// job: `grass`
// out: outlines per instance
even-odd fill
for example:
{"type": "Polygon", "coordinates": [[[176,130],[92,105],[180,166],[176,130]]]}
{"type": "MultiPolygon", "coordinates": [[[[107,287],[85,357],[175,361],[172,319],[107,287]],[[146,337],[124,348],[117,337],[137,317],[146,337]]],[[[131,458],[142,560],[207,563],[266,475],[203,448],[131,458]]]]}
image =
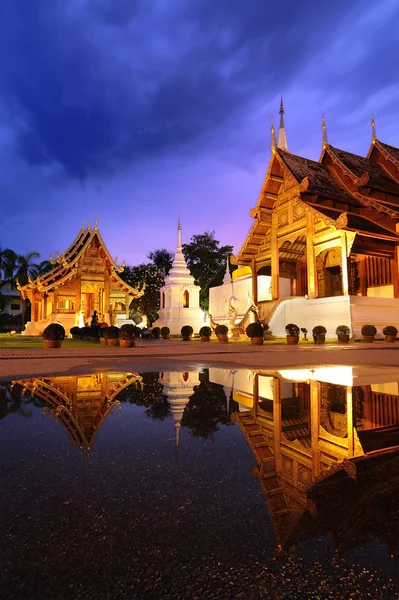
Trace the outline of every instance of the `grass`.
{"type": "MultiPolygon", "coordinates": [[[[43,348],[43,339],[39,337],[16,335],[11,336],[7,334],[0,334],[0,350],[5,349],[24,349],[43,348]]],[[[62,347],[71,349],[76,348],[100,346],[99,343],[86,340],[67,339],[63,341],[62,347]]]]}

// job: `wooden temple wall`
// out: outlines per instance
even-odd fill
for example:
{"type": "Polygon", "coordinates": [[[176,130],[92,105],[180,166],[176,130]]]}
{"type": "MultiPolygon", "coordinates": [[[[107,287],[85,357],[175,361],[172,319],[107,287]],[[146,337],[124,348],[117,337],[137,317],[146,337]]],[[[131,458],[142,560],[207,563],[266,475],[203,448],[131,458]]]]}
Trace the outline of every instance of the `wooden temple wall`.
{"type": "Polygon", "coordinates": [[[392,272],[392,261],[389,259],[371,256],[365,256],[365,267],[366,287],[389,285],[393,283],[392,272]]]}
{"type": "Polygon", "coordinates": [[[380,427],[397,424],[399,423],[399,396],[386,394],[385,393],[371,392],[371,419],[374,427],[380,427]]]}

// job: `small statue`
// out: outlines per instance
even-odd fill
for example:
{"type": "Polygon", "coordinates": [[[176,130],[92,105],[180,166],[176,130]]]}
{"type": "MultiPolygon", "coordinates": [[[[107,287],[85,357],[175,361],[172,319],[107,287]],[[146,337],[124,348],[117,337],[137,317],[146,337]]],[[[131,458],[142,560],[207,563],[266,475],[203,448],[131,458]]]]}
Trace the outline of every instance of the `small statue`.
{"type": "Polygon", "coordinates": [[[95,309],[92,315],[91,322],[91,327],[96,327],[98,324],[98,317],[97,312],[95,309]]]}

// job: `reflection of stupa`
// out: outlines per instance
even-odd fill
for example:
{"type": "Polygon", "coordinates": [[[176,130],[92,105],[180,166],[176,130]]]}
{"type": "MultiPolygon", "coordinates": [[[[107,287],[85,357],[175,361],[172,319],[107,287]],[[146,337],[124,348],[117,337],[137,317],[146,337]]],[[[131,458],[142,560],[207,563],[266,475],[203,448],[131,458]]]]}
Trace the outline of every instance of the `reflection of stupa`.
{"type": "Polygon", "coordinates": [[[198,373],[193,371],[194,372],[166,372],[160,374],[160,381],[163,385],[164,389],[164,394],[167,396],[168,400],[175,424],[175,431],[176,451],[178,450],[179,442],[180,425],[183,415],[185,407],[189,401],[194,392],[194,387],[199,384],[199,377],[198,373]]]}
{"type": "Polygon", "coordinates": [[[254,372],[244,389],[234,392],[245,397],[246,405],[234,417],[239,423],[257,462],[254,471],[265,497],[274,524],[279,546],[288,548],[300,541],[314,538],[328,531],[332,534],[337,550],[343,550],[375,538],[383,538],[390,549],[397,550],[389,522],[397,528],[397,516],[389,514],[399,498],[399,391],[398,375],[395,369],[373,370],[354,367],[335,367],[271,372],[254,372]],[[249,386],[252,386],[252,398],[249,402],[249,386]]]}
{"type": "Polygon", "coordinates": [[[16,382],[31,392],[33,396],[43,399],[46,403],[44,412],[55,416],[67,432],[74,446],[90,451],[97,433],[110,412],[116,407],[121,407],[117,397],[120,391],[130,385],[141,381],[141,376],[136,373],[99,373],[90,375],[56,377],[25,380],[16,382]]]}

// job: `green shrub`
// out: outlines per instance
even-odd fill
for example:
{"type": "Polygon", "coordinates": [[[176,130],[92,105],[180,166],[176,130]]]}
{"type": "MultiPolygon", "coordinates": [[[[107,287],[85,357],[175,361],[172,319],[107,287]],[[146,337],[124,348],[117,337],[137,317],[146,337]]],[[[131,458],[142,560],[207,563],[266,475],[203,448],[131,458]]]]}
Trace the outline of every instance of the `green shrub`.
{"type": "Polygon", "coordinates": [[[165,326],[161,328],[161,334],[162,336],[169,335],[170,335],[170,328],[165,326]]]}
{"type": "Polygon", "coordinates": [[[120,329],[115,326],[111,326],[104,329],[104,338],[107,339],[118,339],[120,336],[120,329]]]}
{"type": "Polygon", "coordinates": [[[220,324],[215,327],[215,333],[217,336],[222,335],[226,335],[228,332],[228,328],[227,326],[223,324],[220,324]]]}
{"type": "Polygon", "coordinates": [[[199,335],[202,337],[210,337],[212,334],[212,329],[208,326],[204,326],[200,328],[199,335]]]}
{"type": "Polygon", "coordinates": [[[187,325],[181,328],[181,334],[183,338],[187,338],[192,336],[193,332],[193,328],[191,326],[187,325]]]}
{"type": "Polygon", "coordinates": [[[73,336],[81,336],[81,328],[77,326],[75,326],[70,329],[70,334],[73,336]]]}
{"type": "Polygon", "coordinates": [[[64,340],[65,338],[65,330],[64,328],[61,324],[57,323],[50,323],[44,330],[42,336],[44,340],[64,340]]]}
{"type": "Polygon", "coordinates": [[[315,336],[321,336],[325,335],[327,331],[325,327],[320,325],[321,326],[315,326],[312,330],[312,335],[315,336]]]}
{"type": "Polygon", "coordinates": [[[135,326],[131,324],[124,324],[120,329],[119,338],[123,340],[131,340],[135,338],[135,326]]]}
{"type": "Polygon", "coordinates": [[[336,334],[337,336],[346,335],[350,335],[350,328],[346,325],[338,325],[336,329],[336,334]]]}
{"type": "Polygon", "coordinates": [[[398,331],[396,327],[391,325],[384,327],[383,332],[384,335],[387,336],[397,336],[398,331]]]}
{"type": "Polygon", "coordinates": [[[364,336],[375,336],[377,332],[377,330],[375,326],[371,325],[364,325],[361,329],[361,334],[364,336]]]}
{"type": "Polygon", "coordinates": [[[296,324],[290,323],[285,326],[286,335],[292,337],[299,337],[300,328],[296,324]]]}
{"type": "Polygon", "coordinates": [[[158,327],[154,327],[151,332],[154,339],[159,339],[161,335],[161,329],[158,327]]]}
{"type": "Polygon", "coordinates": [[[263,331],[264,333],[263,327],[260,323],[256,322],[249,324],[246,329],[246,335],[250,338],[263,338],[263,331]]]}

